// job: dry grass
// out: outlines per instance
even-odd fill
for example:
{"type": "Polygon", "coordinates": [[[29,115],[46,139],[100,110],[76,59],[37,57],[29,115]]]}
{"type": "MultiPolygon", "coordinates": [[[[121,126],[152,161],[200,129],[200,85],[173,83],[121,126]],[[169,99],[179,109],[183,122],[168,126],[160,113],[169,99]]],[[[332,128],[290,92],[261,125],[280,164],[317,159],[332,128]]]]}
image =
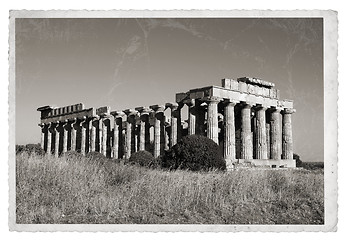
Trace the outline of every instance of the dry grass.
{"type": "Polygon", "coordinates": [[[16,162],[16,208],[17,223],[83,223],[156,224],[324,224],[324,217],[323,170],[314,171],[300,170],[275,171],[265,170],[244,170],[229,172],[210,172],[196,173],[184,171],[169,172],[165,171],[125,165],[111,161],[101,163],[89,161],[85,158],[72,155],[57,159],[37,156],[22,153],[17,155],[16,162]]]}

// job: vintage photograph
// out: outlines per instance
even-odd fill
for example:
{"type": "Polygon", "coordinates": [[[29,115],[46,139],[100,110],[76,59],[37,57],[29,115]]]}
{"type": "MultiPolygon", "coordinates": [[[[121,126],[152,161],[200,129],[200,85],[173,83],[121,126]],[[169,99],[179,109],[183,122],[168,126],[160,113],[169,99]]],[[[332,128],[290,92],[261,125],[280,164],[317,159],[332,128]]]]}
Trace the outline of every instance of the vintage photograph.
{"type": "Polygon", "coordinates": [[[313,230],[332,230],[331,219],[336,217],[335,196],[327,197],[337,186],[326,167],[336,167],[336,158],[325,159],[328,146],[325,140],[325,111],[327,94],[326,47],[327,15],[309,14],[294,14],[251,16],[186,15],[128,16],[122,14],[102,17],[87,13],[76,16],[48,14],[33,14],[29,11],[18,11],[12,18],[12,55],[14,128],[12,209],[14,229],[29,226],[42,230],[47,225],[66,226],[71,230],[75,224],[91,225],[120,227],[129,225],[131,229],[146,231],[146,226],[164,230],[174,227],[199,225],[198,229],[204,231],[203,225],[227,227],[259,226],[262,231],[268,226],[274,226],[273,230],[290,229],[313,230]],[[327,220],[327,211],[333,216],[327,220]]]}

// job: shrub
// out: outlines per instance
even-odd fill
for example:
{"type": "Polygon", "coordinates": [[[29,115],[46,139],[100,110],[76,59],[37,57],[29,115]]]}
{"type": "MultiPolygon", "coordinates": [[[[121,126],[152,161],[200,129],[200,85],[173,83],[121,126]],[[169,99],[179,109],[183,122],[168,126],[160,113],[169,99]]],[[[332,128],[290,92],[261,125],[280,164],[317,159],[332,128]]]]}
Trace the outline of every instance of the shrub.
{"type": "Polygon", "coordinates": [[[45,151],[41,148],[40,144],[28,144],[26,145],[16,145],[16,154],[19,154],[25,152],[29,154],[30,155],[34,154],[36,155],[40,155],[40,156],[45,154],[45,151]]]}
{"type": "Polygon", "coordinates": [[[105,164],[110,160],[107,157],[102,154],[98,152],[91,152],[86,154],[86,158],[85,158],[89,164],[90,163],[99,165],[103,165],[105,164]]]}
{"type": "Polygon", "coordinates": [[[226,169],[226,163],[222,156],[219,146],[212,140],[204,136],[196,135],[191,135],[183,138],[174,146],[170,150],[166,152],[162,159],[162,167],[172,169],[185,169],[193,171],[217,169],[224,170],[226,169]]]}
{"type": "Polygon", "coordinates": [[[156,160],[150,152],[146,151],[140,151],[133,153],[130,157],[128,161],[130,164],[134,164],[146,167],[151,167],[156,165],[156,160]]]}
{"type": "Polygon", "coordinates": [[[296,167],[302,167],[303,166],[303,162],[300,160],[300,156],[298,154],[294,153],[293,155],[293,159],[296,160],[296,167]]]}

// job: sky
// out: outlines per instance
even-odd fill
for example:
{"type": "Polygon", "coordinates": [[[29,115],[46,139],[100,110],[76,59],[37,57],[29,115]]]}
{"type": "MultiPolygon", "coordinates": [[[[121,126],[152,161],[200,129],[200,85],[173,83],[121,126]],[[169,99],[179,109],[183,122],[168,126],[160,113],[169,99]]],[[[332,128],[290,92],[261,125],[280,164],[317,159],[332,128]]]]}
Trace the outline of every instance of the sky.
{"type": "Polygon", "coordinates": [[[221,86],[221,78],[255,77],[275,83],[275,88],[280,89],[280,99],[294,99],[294,107],[297,111],[293,116],[294,152],[300,155],[302,161],[323,161],[324,142],[323,101],[324,91],[323,84],[323,23],[321,18],[243,18],[215,19],[211,18],[179,19],[45,19],[16,19],[15,62],[16,86],[15,100],[16,112],[16,144],[40,143],[40,113],[35,110],[39,107],[47,105],[64,106],[82,102],[87,107],[95,107],[110,106],[112,111],[175,101],[175,93],[201,87],[214,85],[221,86]]]}

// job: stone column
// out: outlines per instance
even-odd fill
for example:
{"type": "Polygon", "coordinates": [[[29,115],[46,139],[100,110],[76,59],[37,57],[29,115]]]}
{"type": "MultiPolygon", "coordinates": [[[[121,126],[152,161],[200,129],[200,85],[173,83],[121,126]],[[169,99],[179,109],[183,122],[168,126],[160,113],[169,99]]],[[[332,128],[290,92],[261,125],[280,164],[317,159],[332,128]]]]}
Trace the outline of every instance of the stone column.
{"type": "Polygon", "coordinates": [[[225,129],[224,138],[224,156],[226,161],[227,169],[230,169],[232,166],[232,162],[235,161],[236,157],[235,142],[235,123],[234,108],[237,102],[233,102],[229,100],[225,100],[224,115],[225,115],[224,120],[225,126],[224,131],[225,129]]]}
{"type": "Polygon", "coordinates": [[[251,109],[252,105],[247,103],[246,103],[242,105],[241,114],[241,159],[253,159],[253,145],[252,141],[251,122],[251,109]]]}
{"type": "Polygon", "coordinates": [[[105,157],[107,154],[107,130],[108,126],[107,125],[107,121],[109,121],[109,118],[103,118],[102,123],[102,153],[105,157]]]}
{"type": "Polygon", "coordinates": [[[63,124],[63,148],[62,152],[65,153],[67,152],[68,138],[68,128],[69,128],[68,124],[69,124],[67,120],[65,120],[63,124]]]}
{"type": "Polygon", "coordinates": [[[206,103],[202,103],[202,105],[200,102],[196,102],[196,134],[199,135],[205,135],[205,124],[206,106],[207,106],[206,103]]]}
{"type": "Polygon", "coordinates": [[[81,150],[80,150],[82,155],[85,155],[86,149],[85,151],[86,147],[86,127],[85,125],[86,121],[86,117],[83,117],[79,124],[80,124],[81,130],[81,150]]]}
{"type": "Polygon", "coordinates": [[[255,151],[256,155],[255,158],[258,159],[268,159],[267,150],[266,126],[266,116],[265,112],[266,110],[265,106],[257,105],[255,109],[256,110],[255,115],[256,119],[255,130],[255,151]]]}
{"type": "Polygon", "coordinates": [[[125,154],[125,158],[128,159],[129,159],[131,155],[135,150],[135,123],[136,125],[135,119],[136,111],[132,109],[128,109],[123,112],[127,115],[126,128],[126,137],[125,154]]]}
{"type": "Polygon", "coordinates": [[[174,146],[177,143],[178,139],[178,135],[180,131],[180,126],[181,125],[177,124],[181,122],[181,109],[177,103],[168,103],[167,102],[166,107],[169,107],[171,110],[171,118],[170,125],[171,123],[170,132],[170,147],[174,146]]]}
{"type": "Polygon", "coordinates": [[[71,123],[71,151],[76,151],[76,144],[77,140],[76,127],[77,120],[75,117],[71,123]]]}
{"type": "Polygon", "coordinates": [[[47,154],[50,156],[52,152],[51,153],[52,137],[52,133],[51,128],[52,124],[50,123],[48,123],[47,126],[47,154]]]}
{"type": "Polygon", "coordinates": [[[271,155],[270,146],[271,142],[270,144],[270,124],[268,123],[266,123],[266,131],[267,147],[267,155],[269,159],[271,155]]]}
{"type": "Polygon", "coordinates": [[[55,124],[55,150],[54,148],[55,157],[58,158],[59,154],[59,128],[58,130],[59,126],[59,122],[58,120],[55,124]]]}
{"type": "Polygon", "coordinates": [[[115,115],[114,116],[114,123],[113,142],[113,158],[117,159],[122,158],[122,153],[123,155],[122,148],[123,145],[122,140],[122,125],[124,113],[120,111],[118,111],[111,114],[115,115]]]}
{"type": "Polygon", "coordinates": [[[294,109],[284,109],[282,112],[282,117],[283,115],[282,122],[282,149],[283,159],[288,159],[292,160],[293,158],[293,147],[292,128],[292,123],[291,119],[292,113],[294,113],[297,111],[294,109]]]}
{"type": "Polygon", "coordinates": [[[146,149],[146,142],[149,142],[149,115],[151,111],[149,108],[145,107],[141,107],[134,109],[140,112],[140,117],[139,142],[139,146],[138,150],[141,151],[147,150],[146,149]]]}
{"type": "Polygon", "coordinates": [[[89,124],[90,130],[90,148],[89,146],[90,152],[95,152],[96,148],[96,127],[94,123],[94,121],[98,121],[99,117],[96,117],[96,116],[92,118],[89,123],[90,125],[89,124]]]}
{"type": "Polygon", "coordinates": [[[99,135],[98,141],[99,151],[97,152],[102,153],[102,146],[103,142],[102,144],[103,138],[103,117],[100,116],[98,123],[98,137],[99,135]]]}
{"type": "Polygon", "coordinates": [[[45,124],[38,124],[41,128],[41,141],[40,145],[41,143],[41,147],[44,151],[44,147],[45,135],[45,124]]]}
{"type": "Polygon", "coordinates": [[[171,128],[170,123],[166,122],[165,121],[164,132],[164,150],[169,150],[170,142],[170,136],[171,128]]]}
{"type": "Polygon", "coordinates": [[[218,144],[219,144],[218,137],[218,112],[217,105],[220,100],[218,99],[212,98],[208,100],[207,99],[208,104],[207,111],[207,137],[211,139],[217,143],[218,144]]]}
{"type": "Polygon", "coordinates": [[[271,159],[275,159],[277,160],[281,159],[281,150],[280,152],[281,147],[281,143],[280,126],[280,111],[282,110],[275,108],[271,108],[270,111],[271,112],[270,117],[270,149],[271,159]]]}
{"type": "Polygon", "coordinates": [[[195,134],[196,126],[196,112],[195,99],[192,99],[186,102],[186,103],[189,109],[188,118],[188,135],[193,135],[195,134]]]}
{"type": "Polygon", "coordinates": [[[164,139],[163,138],[163,131],[162,126],[164,125],[163,121],[164,121],[163,117],[164,117],[163,111],[164,113],[164,106],[156,105],[150,107],[155,111],[154,136],[154,157],[156,158],[160,156],[162,152],[161,153],[162,146],[161,146],[164,139]]]}

